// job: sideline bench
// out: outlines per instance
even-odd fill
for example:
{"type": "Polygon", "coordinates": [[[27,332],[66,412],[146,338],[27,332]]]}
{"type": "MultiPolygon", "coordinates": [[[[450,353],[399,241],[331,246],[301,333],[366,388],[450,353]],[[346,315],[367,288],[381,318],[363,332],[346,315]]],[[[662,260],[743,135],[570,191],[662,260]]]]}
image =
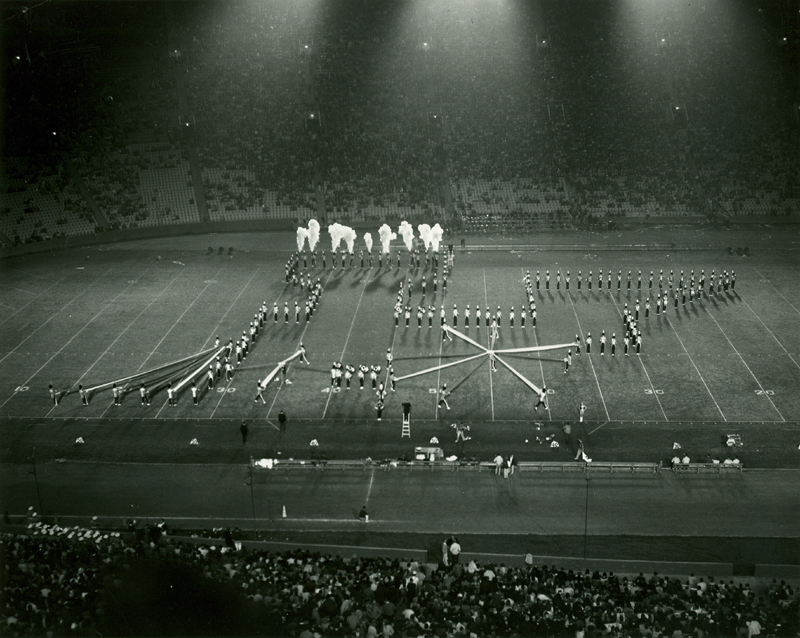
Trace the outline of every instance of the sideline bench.
{"type": "Polygon", "coordinates": [[[535,472],[542,473],[549,471],[568,472],[580,472],[601,471],[611,473],[634,473],[638,472],[655,473],[660,472],[660,466],[656,463],[628,462],[612,462],[594,461],[590,463],[579,461],[567,461],[563,462],[520,462],[517,467],[521,473],[531,473],[535,472]]]}
{"type": "Polygon", "coordinates": [[[671,468],[674,473],[686,472],[695,473],[720,473],[737,472],[741,473],[743,469],[743,464],[705,463],[690,463],[688,464],[680,464],[672,465],[671,468]]]}

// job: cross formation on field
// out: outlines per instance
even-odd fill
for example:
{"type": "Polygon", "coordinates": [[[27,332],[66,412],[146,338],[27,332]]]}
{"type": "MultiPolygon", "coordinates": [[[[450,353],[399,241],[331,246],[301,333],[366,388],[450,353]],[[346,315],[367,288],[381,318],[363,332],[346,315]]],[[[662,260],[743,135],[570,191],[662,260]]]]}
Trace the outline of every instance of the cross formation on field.
{"type": "Polygon", "coordinates": [[[575,347],[577,343],[525,347],[504,349],[495,349],[496,334],[492,334],[489,347],[484,346],[457,330],[445,324],[442,327],[446,332],[459,338],[475,347],[479,350],[478,354],[470,355],[453,362],[442,364],[395,378],[399,381],[434,372],[485,357],[492,361],[498,361],[527,386],[537,394],[541,394],[542,390],[531,381],[510,365],[504,359],[497,355],[504,354],[521,354],[575,347]]]}

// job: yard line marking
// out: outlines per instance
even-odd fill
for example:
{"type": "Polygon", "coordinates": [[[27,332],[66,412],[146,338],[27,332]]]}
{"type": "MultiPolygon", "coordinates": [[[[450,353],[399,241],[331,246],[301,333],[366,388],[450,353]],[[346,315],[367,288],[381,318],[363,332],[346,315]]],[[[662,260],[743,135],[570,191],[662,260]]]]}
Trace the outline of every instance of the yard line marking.
{"type": "MultiPolygon", "coordinates": [[[[546,386],[546,383],[544,374],[542,361],[540,356],[538,356],[539,363],[541,375],[542,376],[543,388],[546,386]]],[[[552,409],[550,409],[550,401],[548,396],[547,408],[548,420],[552,422],[552,409]]],[[[538,347],[538,336],[537,338],[536,328],[532,326],[532,330],[534,338],[535,346],[538,347]]],[[[522,275],[524,281],[525,274],[521,268],[522,275]]]]}
{"type": "MultiPolygon", "coordinates": [[[[281,389],[282,389],[284,384],[282,382],[276,392],[265,418],[268,420],[276,402],[281,389]]],[[[303,338],[311,321],[307,321],[301,333],[298,344],[303,342],[303,338]]],[[[327,286],[333,271],[330,271],[327,276],[323,287],[323,291],[327,286]]],[[[287,282],[276,301],[279,301],[286,289],[288,282],[287,282]]],[[[367,275],[367,281],[369,281],[369,277],[367,275]]]]}
{"type": "Polygon", "coordinates": [[[91,365],[72,386],[74,388],[94,367],[108,352],[110,349],[127,331],[149,308],[183,273],[181,270],[176,277],[171,280],[164,289],[160,292],[156,296],[126,327],[111,343],[106,349],[91,365]]]}
{"type": "MultiPolygon", "coordinates": [[[[21,385],[29,385],[33,378],[42,370],[57,356],[82,332],[101,314],[121,296],[125,293],[132,284],[129,284],[126,288],[121,291],[116,297],[109,302],[87,322],[56,352],[21,385]]],[[[16,395],[13,394],[0,405],[1,408],[16,395]]],[[[48,411],[46,416],[57,406],[53,405],[48,411]]]]}
{"type": "Polygon", "coordinates": [[[610,421],[607,420],[607,421],[601,424],[592,430],[588,432],[587,436],[590,435],[598,430],[610,422],[610,421]]]}
{"type": "Polygon", "coordinates": [[[789,306],[791,306],[794,311],[800,314],[800,310],[791,303],[776,287],[772,284],[770,280],[766,279],[766,276],[756,269],[754,269],[761,277],[765,279],[766,283],[768,283],[789,306]]]}
{"type": "MultiPolygon", "coordinates": [[[[257,273],[259,269],[256,270],[234,300],[229,306],[225,313],[218,323],[215,329],[206,341],[203,347],[204,350],[207,344],[218,331],[220,325],[230,310],[238,301],[241,296],[257,273]]],[[[225,391],[221,393],[220,397],[215,406],[210,417],[213,417],[215,413],[225,396],[228,396],[228,391],[234,379],[229,379],[224,386],[225,391]]],[[[278,297],[275,301],[277,302],[285,291],[289,282],[285,282],[282,290],[278,297]]],[[[252,343],[253,347],[255,347],[255,343],[252,343]]]]}
{"type": "MultiPolygon", "coordinates": [[[[95,280],[81,292],[63,306],[46,320],[45,322],[35,329],[26,337],[20,342],[0,360],[0,363],[13,353],[24,343],[29,339],[37,332],[51,321],[67,307],[74,303],[76,300],[92,287],[95,283],[101,279],[113,269],[110,268],[95,280]]],[[[16,312],[18,312],[26,306],[24,306],[16,312]]],[[[59,284],[64,279],[58,281],[59,284]]]]}
{"type": "Polygon", "coordinates": [[[33,292],[5,284],[0,283],[0,286],[28,294],[34,295],[38,294],[33,292]]]}
{"type": "Polygon", "coordinates": [[[161,344],[188,311],[205,292],[222,269],[221,267],[209,280],[209,281],[195,298],[185,309],[155,346],[148,356],[135,372],[139,372],[156,351],[161,344]]]}
{"type": "Polygon", "coordinates": [[[6,304],[0,303],[0,306],[2,306],[9,309],[14,310],[16,310],[16,308],[9,306],[6,304]]]}
{"type": "Polygon", "coordinates": [[[14,270],[12,271],[20,272],[27,275],[42,279],[48,281],[52,281],[51,279],[37,275],[33,273],[29,273],[29,272],[14,268],[10,268],[9,270],[14,270]]]}
{"type": "MultiPolygon", "coordinates": [[[[492,421],[496,420],[495,419],[493,393],[492,365],[489,366],[490,396],[491,409],[492,417],[492,421]]],[[[484,291],[485,295],[485,305],[488,309],[488,294],[487,289],[485,268],[483,268],[484,291]]],[[[490,339],[488,329],[487,331],[487,343],[490,339]]],[[[493,344],[490,344],[489,347],[493,349],[493,344]]]]}
{"type": "Polygon", "coordinates": [[[762,396],[766,397],[780,417],[782,421],[786,422],[786,420],[777,408],[772,400],[764,390],[763,386],[749,367],[744,360],[742,356],[735,347],[720,325],[710,312],[710,311],[703,306],[704,309],[720,330],[723,335],[726,339],[733,350],[740,359],[758,385],[762,392],[762,396]]]}
{"type": "MultiPolygon", "coordinates": [[[[611,420],[610,417],[599,382],[599,379],[594,368],[591,356],[587,354],[588,359],[595,379],[607,419],[607,422],[611,420]]],[[[574,304],[571,293],[570,291],[569,295],[570,301],[582,339],[585,345],[585,336],[580,323],[574,304]]]]}
{"type": "MultiPolygon", "coordinates": [[[[369,278],[365,278],[365,282],[355,310],[342,352],[339,358],[340,361],[344,356],[355,321],[364,293],[369,282],[369,278]]],[[[324,420],[333,393],[329,391],[322,417],[324,420]]]]}
{"type": "Polygon", "coordinates": [[[706,383],[702,375],[687,350],[682,340],[678,334],[676,328],[672,324],[672,323],[667,316],[667,323],[671,326],[683,349],[696,371],[700,379],[718,410],[724,421],[728,422],[725,416],[706,383]]]}
{"type": "Polygon", "coordinates": [[[0,325],[2,325],[40,297],[46,293],[66,279],[73,272],[69,272],[69,273],[57,281],[47,288],[41,293],[25,304],[17,310],[8,317],[2,321],[0,321],[0,325]]]}
{"type": "MultiPolygon", "coordinates": [[[[656,392],[649,375],[640,356],[636,357],[639,361],[650,385],[654,396],[664,417],[665,421],[669,421],[657,393],[656,392]]],[[[620,317],[622,317],[622,314],[616,301],[611,291],[608,294],[615,306],[617,310],[620,317]]]]}
{"type": "Polygon", "coordinates": [[[369,484],[365,501],[365,504],[369,504],[369,499],[371,494],[373,483],[375,470],[374,466],[371,470],[371,472],[369,484]]]}
{"type": "Polygon", "coordinates": [[[748,303],[742,298],[741,300],[756,317],[759,321],[775,340],[778,344],[797,367],[800,368],[800,365],[792,356],[777,338],[771,330],[767,326],[760,317],[752,308],[749,303],[748,303]]]}
{"type": "MultiPolygon", "coordinates": [[[[261,268],[257,268],[253,274],[233,301],[228,307],[226,311],[220,319],[214,330],[204,343],[200,350],[204,350],[209,347],[208,344],[214,336],[218,334],[219,327],[232,308],[238,301],[243,293],[250,284],[252,280],[261,268]]],[[[285,291],[286,284],[284,284],[284,289],[285,291]]]]}

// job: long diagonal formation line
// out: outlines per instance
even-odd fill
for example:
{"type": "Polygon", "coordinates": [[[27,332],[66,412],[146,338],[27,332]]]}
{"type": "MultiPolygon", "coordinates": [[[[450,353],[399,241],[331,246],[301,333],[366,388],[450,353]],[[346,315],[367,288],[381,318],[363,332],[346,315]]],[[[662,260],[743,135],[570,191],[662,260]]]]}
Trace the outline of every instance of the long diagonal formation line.
{"type": "MultiPolygon", "coordinates": [[[[665,412],[657,393],[644,364],[641,357],[636,357],[639,361],[646,376],[654,397],[655,397],[663,416],[665,421],[669,420],[665,412]]],[[[614,304],[617,311],[621,318],[622,314],[616,301],[614,298],[613,293],[609,292],[609,296],[614,304]]]]}
{"type": "Polygon", "coordinates": [[[482,352],[475,355],[469,356],[454,362],[439,365],[395,378],[398,381],[409,379],[414,377],[439,371],[444,369],[462,364],[488,355],[488,352],[482,352]]]}
{"type": "Polygon", "coordinates": [[[495,359],[503,365],[516,376],[526,385],[538,394],[541,394],[542,390],[516,370],[501,358],[496,356],[495,359]]]}

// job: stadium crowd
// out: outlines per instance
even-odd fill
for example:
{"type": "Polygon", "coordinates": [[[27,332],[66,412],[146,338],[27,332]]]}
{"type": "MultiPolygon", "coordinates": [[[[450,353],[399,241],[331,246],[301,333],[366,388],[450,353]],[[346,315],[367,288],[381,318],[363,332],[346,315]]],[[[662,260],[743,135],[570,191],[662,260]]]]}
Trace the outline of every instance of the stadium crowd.
{"type": "MultiPolygon", "coordinates": [[[[109,228],[196,221],[197,209],[185,184],[202,182],[211,219],[320,216],[322,200],[328,217],[345,221],[429,218],[450,206],[473,229],[515,228],[539,217],[548,221],[642,215],[795,215],[800,201],[797,114],[790,109],[798,90],[792,59],[797,34],[786,26],[789,42],[783,46],[772,30],[742,28],[753,16],[728,11],[723,1],[648,14],[645,10],[616,14],[597,3],[581,1],[578,21],[574,3],[543,2],[543,16],[527,17],[506,6],[489,17],[482,6],[468,4],[458,12],[440,12],[434,4],[404,17],[403,29],[395,29],[392,12],[346,12],[325,6],[312,13],[287,2],[221,8],[216,20],[175,9],[173,30],[133,43],[126,55],[105,56],[100,49],[65,67],[35,59],[36,73],[57,80],[50,91],[67,91],[71,81],[84,87],[83,109],[69,108],[58,153],[67,153],[109,228]],[[148,182],[147,171],[154,167],[167,171],[164,189],[173,179],[181,205],[170,205],[148,182]],[[142,164],[153,152],[142,144],[172,145],[172,163],[142,164]],[[192,175],[186,158],[197,150],[201,175],[192,175]],[[179,126],[191,123],[189,136],[179,126]]],[[[37,165],[53,165],[34,161],[23,178],[3,186],[23,187],[36,200],[37,165]]],[[[59,230],[46,224],[17,237],[2,229],[15,243],[47,238],[59,230]]],[[[19,216],[17,199],[2,198],[4,217],[19,216]]],[[[87,231],[78,225],[66,234],[87,231]]]]}
{"type": "Polygon", "coordinates": [[[38,521],[30,526],[27,535],[3,534],[1,548],[3,553],[2,628],[5,636],[80,636],[98,633],[182,633],[203,627],[202,633],[214,632],[222,619],[227,635],[257,624],[259,634],[308,638],[323,636],[411,636],[630,636],[651,638],[689,636],[791,636],[800,630],[798,592],[784,582],[759,585],[691,576],[683,578],[639,574],[635,578],[590,570],[584,572],[533,563],[530,554],[521,566],[479,562],[450,551],[447,564],[432,565],[385,558],[326,556],[302,550],[277,552],[243,548],[236,530],[214,530],[220,541],[171,539],[164,522],[122,533],[44,525],[38,521]]]}

